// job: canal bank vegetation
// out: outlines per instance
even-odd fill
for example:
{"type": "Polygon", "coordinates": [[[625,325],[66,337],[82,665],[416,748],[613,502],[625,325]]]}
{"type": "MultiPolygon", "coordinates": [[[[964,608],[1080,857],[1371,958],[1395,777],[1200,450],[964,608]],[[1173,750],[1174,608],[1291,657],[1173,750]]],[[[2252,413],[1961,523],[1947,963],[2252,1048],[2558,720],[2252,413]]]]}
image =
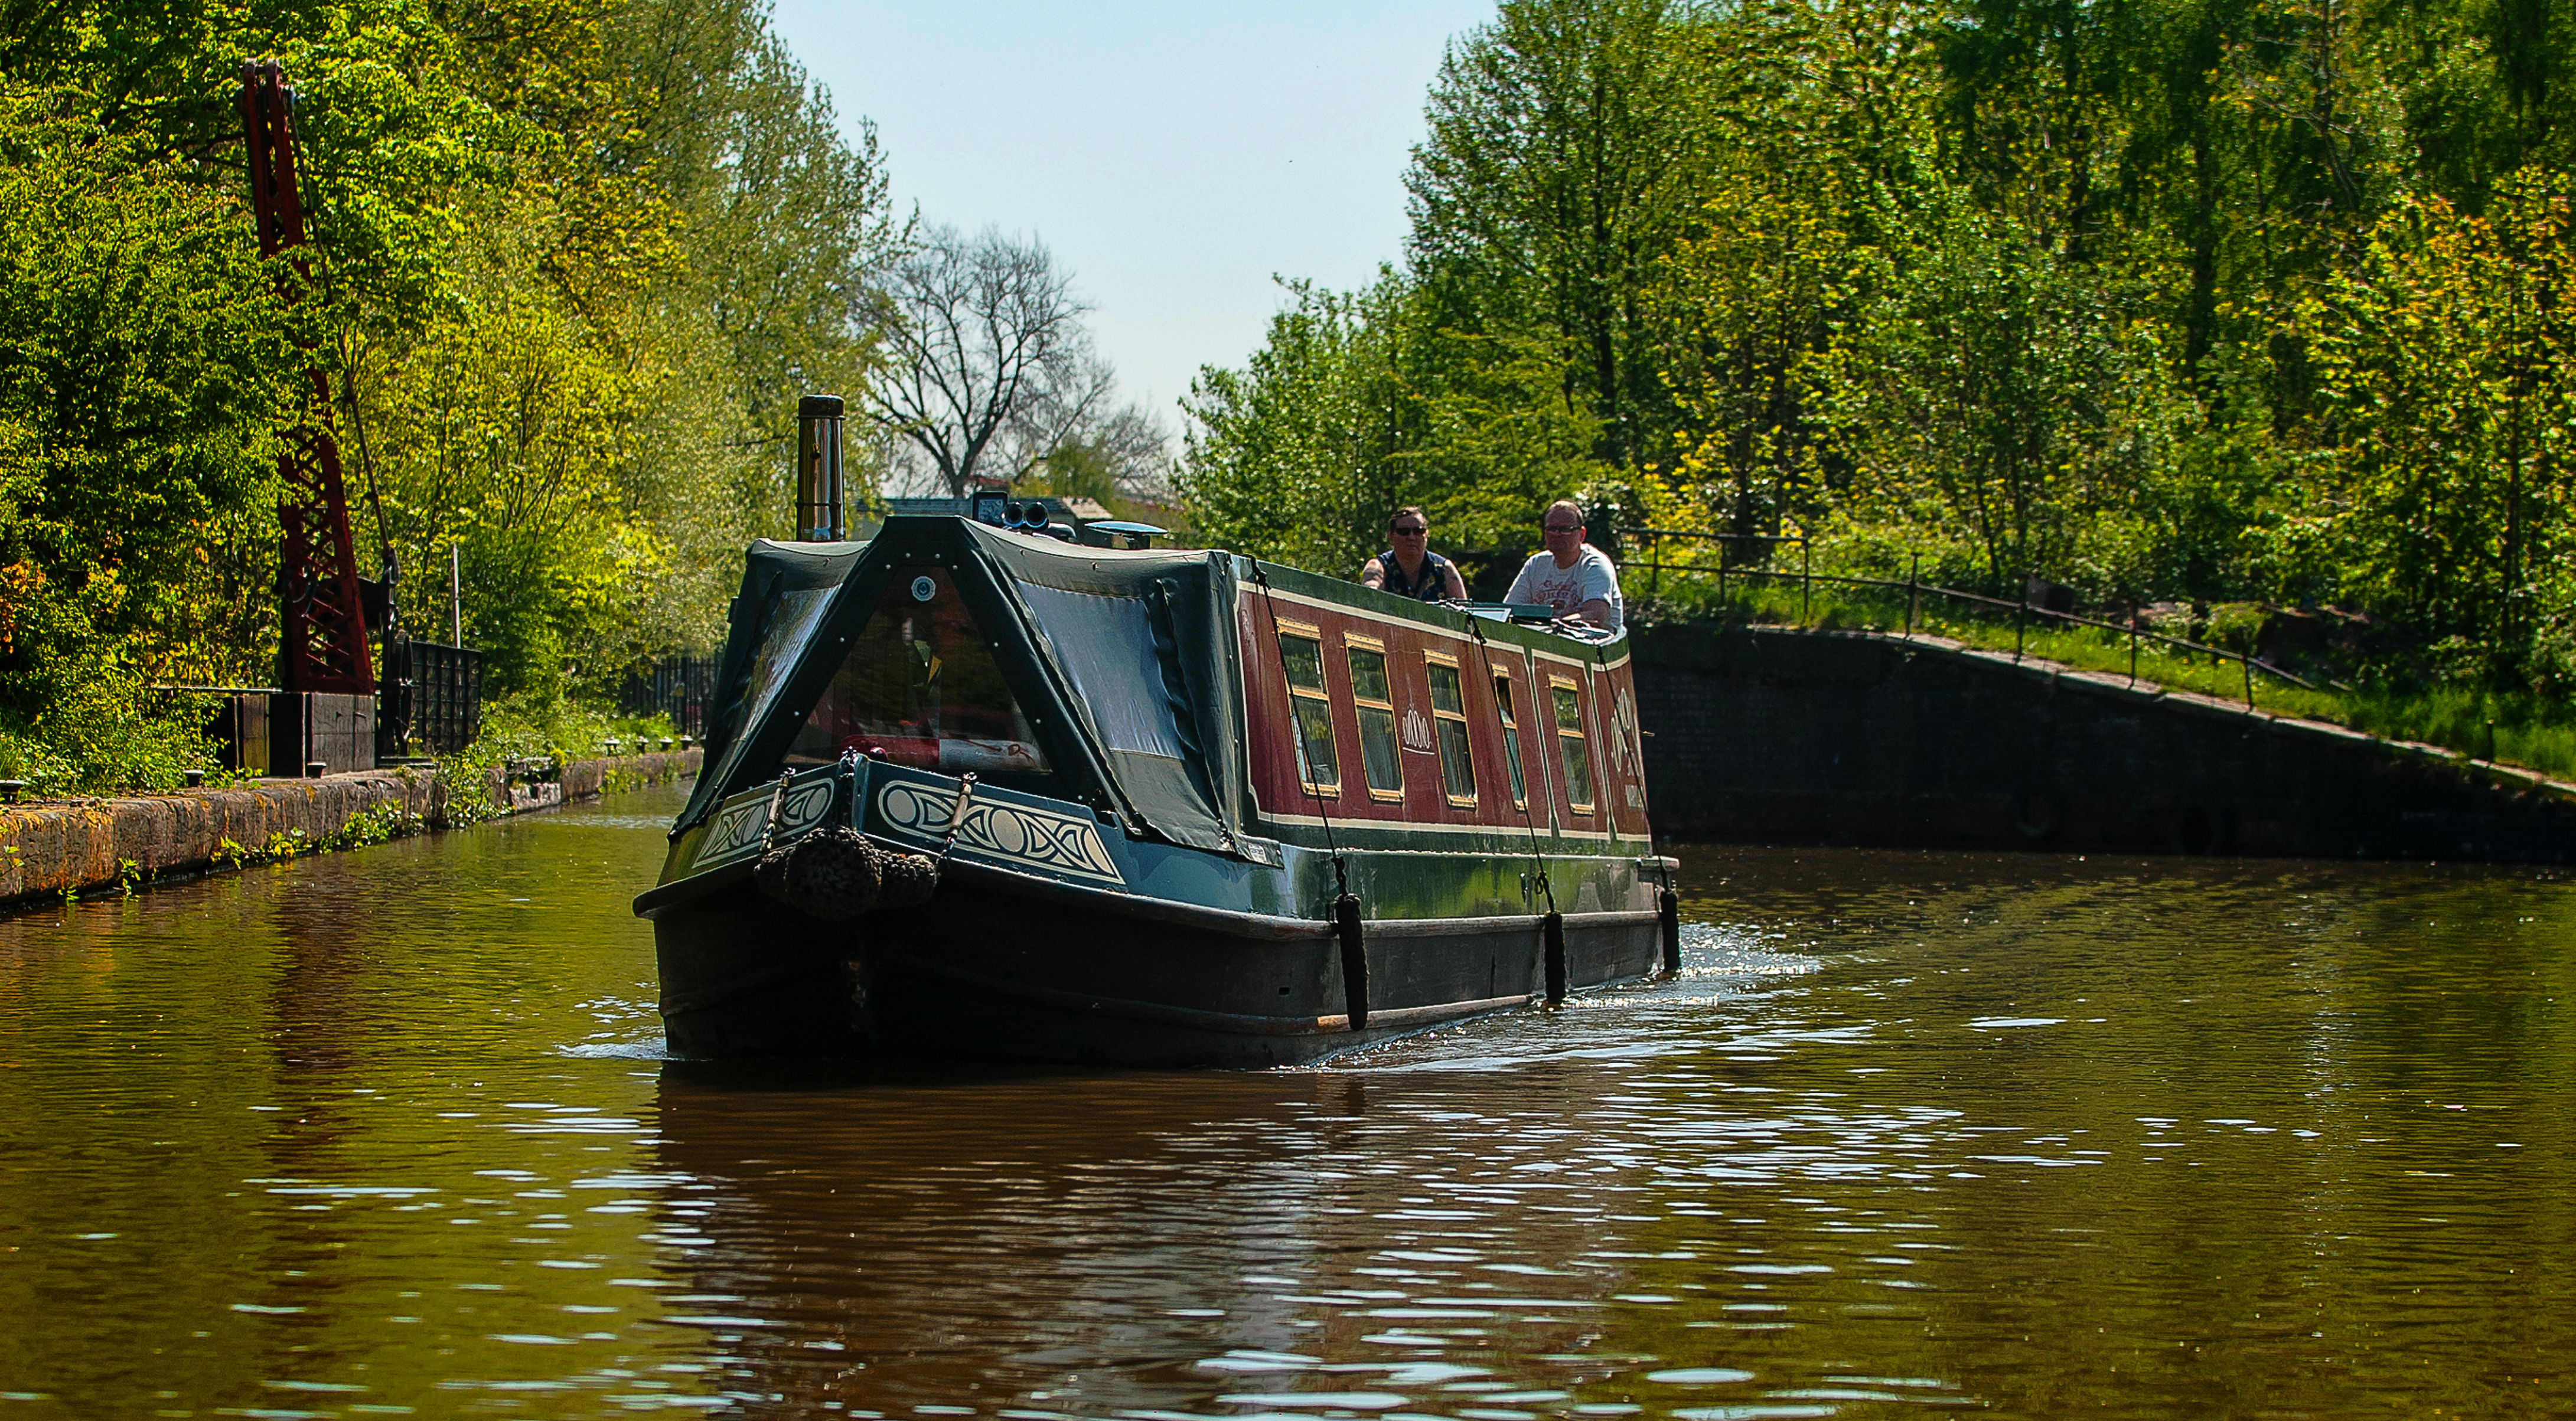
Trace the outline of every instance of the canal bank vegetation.
{"type": "Polygon", "coordinates": [[[273,684],[277,620],[277,443],[308,365],[326,372],[363,574],[396,573],[399,614],[415,636],[446,639],[451,558],[461,572],[463,638],[484,651],[487,693],[543,706],[601,700],[639,659],[712,645],[745,541],[789,530],[784,453],[799,389],[855,387],[872,362],[870,277],[902,244],[870,130],[846,130],[749,0],[613,0],[564,6],[407,6],[370,0],[280,7],[145,7],[75,0],[0,34],[0,41],[0,582],[0,768],[61,787],[168,786],[206,755],[203,707],[148,686],[273,684]],[[275,56],[294,80],[316,280],[291,307],[256,253],[235,97],[244,58],[275,56]]]}
{"type": "MultiPolygon", "coordinates": [[[[2567,699],[2576,686],[2576,316],[2566,304],[2576,96],[2545,59],[2576,47],[2563,9],[2434,3],[2360,10],[2322,0],[2185,0],[2089,9],[2005,0],[1794,0],[1751,6],[1668,0],[1513,0],[1450,48],[1406,182],[1412,223],[1403,261],[1352,292],[1292,282],[1263,348],[1194,384],[1181,490],[1208,541],[1329,569],[1378,550],[1386,508],[1425,504],[1438,542],[1504,565],[1532,546],[1542,503],[1575,494],[1622,526],[1728,536],[1737,567],[1782,567],[1768,539],[1808,539],[1816,571],[1940,583],[2015,601],[2040,576],[2104,619],[2199,607],[2199,622],[2306,618],[2365,628],[2308,659],[2315,714],[2482,753],[2494,719],[2496,754],[2576,770],[2567,699]]],[[[2201,675],[2170,655],[2173,685],[2201,675]]]]}
{"type": "MultiPolygon", "coordinates": [[[[840,391],[860,410],[890,377],[898,274],[941,252],[1014,254],[1051,312],[1049,436],[1025,452],[1150,472],[1160,435],[1113,399],[1111,375],[1082,332],[1082,306],[1036,244],[931,229],[895,211],[872,127],[843,120],[770,28],[765,0],[581,0],[559,5],[328,0],[269,7],[65,0],[0,27],[0,775],[72,790],[175,786],[183,769],[212,764],[203,704],[149,687],[273,685],[278,621],[278,442],[317,367],[328,387],[362,576],[395,576],[395,607],[410,636],[479,648],[487,700],[505,705],[493,754],[529,753],[529,726],[551,749],[590,754],[578,720],[656,658],[711,652],[749,539],[793,532],[792,448],[798,395],[840,391]],[[312,277],[290,304],[257,253],[236,98],[244,59],[274,57],[294,82],[312,277]]],[[[863,495],[884,470],[889,442],[853,437],[851,478],[863,495]]],[[[1037,414],[1005,404],[991,414],[1018,440],[1037,414]]]]}

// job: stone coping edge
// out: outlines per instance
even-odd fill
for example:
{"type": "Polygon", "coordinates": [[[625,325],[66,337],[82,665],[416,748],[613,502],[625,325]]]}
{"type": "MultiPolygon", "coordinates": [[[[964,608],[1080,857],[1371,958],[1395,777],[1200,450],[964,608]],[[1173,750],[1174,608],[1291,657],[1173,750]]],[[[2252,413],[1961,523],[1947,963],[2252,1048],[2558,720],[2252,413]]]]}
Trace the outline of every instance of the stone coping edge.
{"type": "Polygon", "coordinates": [[[2576,786],[2524,767],[2470,757],[2437,745],[2383,737],[2330,722],[2276,713],[2198,692],[2173,689],[2142,679],[2131,687],[2123,675],[2085,670],[2032,655],[2020,657],[1923,633],[1908,635],[1855,629],[1816,629],[1781,626],[1733,624],[1715,630],[1763,635],[1846,639],[1909,653],[1930,653],[2094,695],[2163,705],[2176,710],[2230,720],[2273,733],[2373,746],[2392,758],[2421,761],[2509,791],[2576,802],[2576,786]]]}
{"type": "Polygon", "coordinates": [[[267,859],[269,846],[281,838],[311,846],[331,843],[362,815],[401,816],[430,830],[549,807],[575,799],[687,777],[699,771],[703,751],[688,751],[567,762],[552,779],[517,779],[498,767],[482,772],[482,803],[469,813],[450,815],[449,786],[419,768],[362,771],[306,780],[271,779],[227,787],[162,794],[0,806],[0,915],[61,895],[179,880],[267,859]]]}

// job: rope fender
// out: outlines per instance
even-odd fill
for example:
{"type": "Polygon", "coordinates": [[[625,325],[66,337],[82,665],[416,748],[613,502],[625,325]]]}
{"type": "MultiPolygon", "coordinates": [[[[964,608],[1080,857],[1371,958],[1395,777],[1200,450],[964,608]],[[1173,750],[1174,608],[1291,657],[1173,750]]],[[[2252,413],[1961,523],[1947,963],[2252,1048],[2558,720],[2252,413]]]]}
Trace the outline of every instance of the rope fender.
{"type": "MultiPolygon", "coordinates": [[[[845,820],[807,834],[784,847],[774,842],[787,779],[784,774],[773,797],[753,880],[761,894],[808,916],[827,921],[849,921],[875,910],[917,906],[930,900],[940,881],[941,860],[924,855],[879,848],[845,820]]],[[[846,760],[842,767],[842,787],[845,791],[854,779],[855,766],[846,760]]],[[[965,798],[972,793],[972,775],[964,781],[957,818],[962,818],[965,798]]],[[[957,825],[953,820],[949,832],[952,843],[957,825]]]]}

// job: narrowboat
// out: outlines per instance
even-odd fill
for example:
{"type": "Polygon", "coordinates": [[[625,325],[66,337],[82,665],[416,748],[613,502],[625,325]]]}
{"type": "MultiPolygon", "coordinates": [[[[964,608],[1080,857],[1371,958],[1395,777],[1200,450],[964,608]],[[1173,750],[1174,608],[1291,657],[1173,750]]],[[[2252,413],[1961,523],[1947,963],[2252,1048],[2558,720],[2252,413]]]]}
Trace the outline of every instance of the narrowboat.
{"type": "Polygon", "coordinates": [[[673,1055],[941,1053],[1160,1066],[1284,1066],[1678,965],[1672,861],[1654,851],[1626,637],[1516,620],[1509,609],[1428,605],[1230,552],[1091,547],[967,516],[892,516],[863,540],[755,543],[731,618],[702,774],[675,825],[660,882],[635,902],[654,926],[667,1042],[673,1055]]]}

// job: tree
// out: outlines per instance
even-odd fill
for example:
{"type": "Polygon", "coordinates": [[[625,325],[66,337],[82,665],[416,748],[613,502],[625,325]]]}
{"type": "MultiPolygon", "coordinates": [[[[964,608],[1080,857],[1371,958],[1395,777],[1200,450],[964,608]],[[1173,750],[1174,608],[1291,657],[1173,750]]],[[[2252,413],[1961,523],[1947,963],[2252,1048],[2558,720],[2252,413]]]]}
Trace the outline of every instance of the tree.
{"type": "MultiPolygon", "coordinates": [[[[135,730],[125,749],[148,753],[154,740],[194,740],[193,726],[139,724],[148,670],[187,681],[234,668],[173,655],[173,629],[203,629],[209,614],[201,596],[208,537],[254,510],[266,510],[274,538],[275,416],[291,397],[295,356],[284,319],[238,209],[190,184],[184,164],[150,158],[140,144],[46,112],[32,95],[0,95],[0,759],[23,760],[6,742],[31,730],[77,763],[45,770],[105,787],[135,778],[137,765],[101,738],[115,724],[135,730]],[[103,746],[104,762],[73,750],[103,746]]],[[[161,755],[150,777],[175,783],[179,758],[161,755]]]]}
{"type": "Polygon", "coordinates": [[[2463,666],[2508,683],[2539,668],[2564,685],[2576,672],[2576,578],[2567,569],[2576,534],[2576,323],[2564,301],[2576,268],[2576,194],[2562,175],[2529,171],[2498,184],[2484,217],[2468,216],[2437,196],[2410,200],[2378,223],[2362,261],[2315,297],[2308,310],[2325,402],[2340,438],[2335,478],[2320,490],[2305,538],[2341,593],[2399,613],[2450,646],[2463,666]],[[2534,651],[2549,651],[2555,664],[2534,668],[2534,651]]]}
{"type": "Polygon", "coordinates": [[[1029,490],[1064,496],[1086,496],[1106,503],[1116,499],[1159,499],[1170,495],[1169,435],[1148,410],[1132,402],[1060,441],[1037,459],[1033,468],[1039,484],[1029,490]]]}
{"type": "Polygon", "coordinates": [[[1053,450],[1075,440],[1114,415],[1114,371],[1096,354],[1081,318],[1089,309],[1071,294],[1069,276],[1058,272],[1046,248],[989,230],[967,239],[952,228],[935,225],[894,265],[886,280],[888,322],[882,333],[885,361],[867,392],[868,414],[950,496],[963,496],[981,476],[1015,479],[1053,450]]]}
{"type": "Polygon", "coordinates": [[[2096,517],[2123,508],[2146,472],[2165,456],[2171,410],[2155,343],[2120,320],[2084,270],[2035,233],[1975,205],[1964,187],[1939,187],[1906,231],[1877,256],[1882,269],[1866,279],[1873,293],[1835,350],[1830,378],[1838,454],[1854,466],[1840,501],[1845,516],[1867,522],[1921,524],[1973,550],[1973,572],[1991,588],[2017,594],[2026,573],[2075,580],[2096,517]]]}
{"type": "Polygon", "coordinates": [[[1316,569],[1348,569],[1379,549],[1386,512],[1415,499],[1410,450],[1420,442],[1419,407],[1403,395],[1404,308],[1415,294],[1400,276],[1387,271],[1373,287],[1345,296],[1303,283],[1288,284],[1289,306],[1274,316],[1268,338],[1242,371],[1204,367],[1183,404],[1192,420],[1178,481],[1185,505],[1202,536],[1216,545],[1316,569]]]}
{"type": "Polygon", "coordinates": [[[1690,228],[1712,138],[1708,23],[1688,0],[1507,0],[1495,21],[1450,50],[1427,105],[1429,131],[1406,178],[1413,225],[1407,256],[1432,305],[1431,326],[1475,337],[1504,337],[1516,356],[1541,333],[1554,343],[1560,378],[1596,428],[1595,458],[1623,470],[1656,453],[1668,398],[1641,299],[1662,258],[1690,228]]]}
{"type": "Polygon", "coordinates": [[[1687,503],[1706,509],[1715,528],[1741,538],[1778,534],[1789,521],[1805,526],[1824,503],[1822,456],[1831,439],[1823,394],[1838,331],[1852,320],[1874,265],[1832,210],[1761,175],[1744,174],[1723,185],[1705,207],[1705,232],[1676,250],[1650,303],[1668,334],[1676,395],[1689,431],[1671,472],[1687,503]]]}

